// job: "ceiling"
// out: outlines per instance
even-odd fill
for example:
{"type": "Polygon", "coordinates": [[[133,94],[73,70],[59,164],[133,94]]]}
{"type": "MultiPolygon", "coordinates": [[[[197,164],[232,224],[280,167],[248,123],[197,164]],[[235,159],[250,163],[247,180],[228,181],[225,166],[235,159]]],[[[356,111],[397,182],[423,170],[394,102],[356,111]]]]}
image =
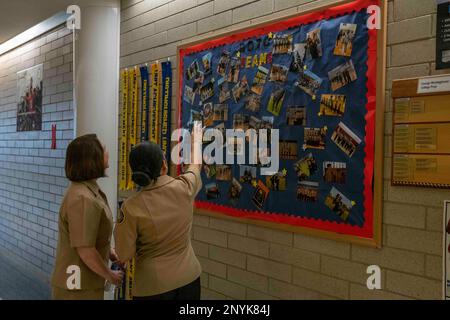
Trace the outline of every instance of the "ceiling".
{"type": "Polygon", "coordinates": [[[71,0],[0,0],[0,44],[10,39],[31,27],[61,11],[65,11],[66,7],[76,1],[71,0]]]}

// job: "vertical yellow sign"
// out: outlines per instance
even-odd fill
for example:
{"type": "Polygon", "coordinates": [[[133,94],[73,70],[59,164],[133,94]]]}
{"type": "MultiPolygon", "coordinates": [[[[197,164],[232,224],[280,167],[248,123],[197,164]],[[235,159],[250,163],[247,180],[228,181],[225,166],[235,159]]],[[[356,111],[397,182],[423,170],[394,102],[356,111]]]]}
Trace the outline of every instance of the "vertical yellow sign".
{"type": "Polygon", "coordinates": [[[127,170],[128,140],[127,142],[128,133],[127,135],[128,129],[128,70],[126,69],[121,71],[121,125],[120,148],[120,171],[119,190],[125,190],[127,186],[127,170]]]}

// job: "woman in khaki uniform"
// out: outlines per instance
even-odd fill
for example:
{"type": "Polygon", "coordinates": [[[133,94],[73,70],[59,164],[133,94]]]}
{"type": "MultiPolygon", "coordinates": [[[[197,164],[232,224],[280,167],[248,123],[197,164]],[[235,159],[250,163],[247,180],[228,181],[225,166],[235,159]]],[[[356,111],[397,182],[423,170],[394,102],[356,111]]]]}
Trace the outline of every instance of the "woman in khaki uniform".
{"type": "Polygon", "coordinates": [[[95,135],[86,135],[75,139],[69,145],[67,149],[65,169],[67,177],[71,183],[65,194],[59,213],[59,234],[55,265],[52,278],[53,294],[53,299],[62,300],[103,300],[105,280],[117,285],[121,282],[124,273],[117,271],[111,271],[108,266],[108,259],[117,260],[116,256],[110,245],[113,226],[112,215],[106,197],[97,184],[96,179],[103,177],[108,166],[109,155],[95,135]]]}
{"type": "Polygon", "coordinates": [[[135,257],[135,273],[132,291],[133,299],[138,300],[200,300],[200,281],[201,267],[191,245],[191,232],[193,216],[193,200],[201,188],[200,165],[190,165],[184,174],[174,179],[167,175],[168,167],[161,148],[153,143],[145,142],[136,146],[130,153],[130,166],[133,172],[132,180],[143,188],[135,195],[130,197],[122,206],[122,216],[118,221],[114,231],[117,255],[122,262],[128,261],[135,257]]]}

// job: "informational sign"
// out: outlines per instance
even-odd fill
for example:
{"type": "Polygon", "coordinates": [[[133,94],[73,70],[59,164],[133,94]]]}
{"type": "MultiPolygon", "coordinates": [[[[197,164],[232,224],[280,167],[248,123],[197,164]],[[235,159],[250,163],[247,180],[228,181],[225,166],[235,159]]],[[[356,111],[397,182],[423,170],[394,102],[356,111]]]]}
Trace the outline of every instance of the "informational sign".
{"type": "Polygon", "coordinates": [[[394,101],[394,115],[393,138],[392,185],[407,185],[425,187],[450,188],[450,146],[448,142],[450,138],[450,75],[445,75],[438,77],[428,77],[415,79],[399,80],[393,82],[392,94],[394,101]]]}
{"type": "Polygon", "coordinates": [[[436,77],[420,79],[419,80],[418,90],[417,93],[421,94],[443,92],[450,91],[450,76],[439,76],[441,77],[436,77]]]}
{"type": "Polygon", "coordinates": [[[440,95],[423,96],[400,98],[395,98],[395,117],[394,121],[396,124],[401,123],[405,124],[412,123],[420,123],[435,122],[437,118],[441,122],[450,122],[450,110],[448,102],[450,99],[450,94],[442,96],[440,95]]]}
{"type": "Polygon", "coordinates": [[[436,37],[436,70],[450,68],[450,0],[438,0],[437,18],[436,37]]]}
{"type": "Polygon", "coordinates": [[[394,153],[427,153],[431,152],[436,153],[450,153],[450,144],[447,142],[450,141],[450,126],[445,123],[438,123],[434,124],[399,124],[394,126],[394,153]]]}
{"type": "Polygon", "coordinates": [[[443,256],[443,277],[444,275],[443,284],[443,290],[444,300],[450,300],[450,201],[445,201],[444,206],[444,220],[443,229],[444,227],[443,236],[443,251],[444,249],[443,256]]]}

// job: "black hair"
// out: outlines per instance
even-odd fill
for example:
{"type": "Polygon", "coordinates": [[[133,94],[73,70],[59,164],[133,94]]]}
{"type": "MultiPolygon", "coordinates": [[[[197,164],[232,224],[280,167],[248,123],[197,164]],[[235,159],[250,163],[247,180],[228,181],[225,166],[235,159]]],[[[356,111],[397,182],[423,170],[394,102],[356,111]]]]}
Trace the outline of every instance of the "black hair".
{"type": "Polygon", "coordinates": [[[155,143],[146,141],[138,144],[132,148],[129,157],[129,162],[132,172],[132,180],[137,184],[142,187],[149,185],[152,181],[155,182],[160,175],[161,170],[163,163],[163,152],[160,147],[160,146],[155,143]]]}

